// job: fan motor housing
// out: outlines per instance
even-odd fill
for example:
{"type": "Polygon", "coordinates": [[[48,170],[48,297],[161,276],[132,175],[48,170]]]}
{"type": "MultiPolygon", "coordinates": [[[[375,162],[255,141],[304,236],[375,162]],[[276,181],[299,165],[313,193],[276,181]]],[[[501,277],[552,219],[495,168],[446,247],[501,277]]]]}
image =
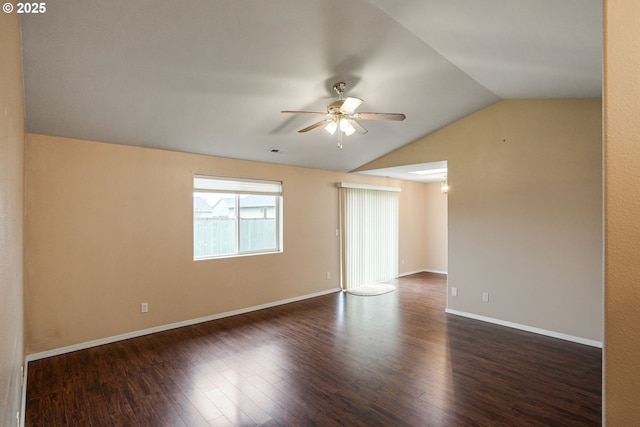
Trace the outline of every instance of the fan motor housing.
{"type": "Polygon", "coordinates": [[[343,100],[338,100],[328,105],[327,110],[329,114],[337,114],[341,113],[340,109],[342,106],[344,102],[343,100]]]}

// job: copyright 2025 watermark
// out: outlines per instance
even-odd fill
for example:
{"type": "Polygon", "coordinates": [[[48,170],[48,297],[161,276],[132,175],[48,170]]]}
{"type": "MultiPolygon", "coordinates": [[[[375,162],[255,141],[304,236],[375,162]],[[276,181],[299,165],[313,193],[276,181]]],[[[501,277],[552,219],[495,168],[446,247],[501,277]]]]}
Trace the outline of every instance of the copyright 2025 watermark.
{"type": "Polygon", "coordinates": [[[14,12],[18,14],[42,14],[46,13],[47,7],[45,2],[33,2],[25,3],[19,2],[14,5],[14,4],[10,2],[6,2],[2,5],[2,9],[4,13],[9,14],[14,12]]]}

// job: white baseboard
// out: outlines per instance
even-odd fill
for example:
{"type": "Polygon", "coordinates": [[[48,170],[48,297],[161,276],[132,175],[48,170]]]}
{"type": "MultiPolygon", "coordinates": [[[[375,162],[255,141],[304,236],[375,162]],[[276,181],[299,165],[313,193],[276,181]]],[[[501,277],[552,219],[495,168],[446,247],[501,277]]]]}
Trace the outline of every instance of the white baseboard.
{"type": "MultiPolygon", "coordinates": [[[[28,362],[72,352],[111,343],[155,333],[206,322],[251,312],[304,300],[329,294],[339,292],[341,288],[336,288],[328,290],[255,306],[189,320],[159,326],[95,340],[31,354],[27,355],[25,359],[25,373],[28,362]]],[[[26,392],[26,380],[24,390],[26,392]]]]}
{"type": "Polygon", "coordinates": [[[402,277],[415,274],[424,272],[431,273],[442,274],[447,275],[448,273],[447,271],[443,271],[426,269],[421,269],[423,270],[419,270],[408,272],[402,273],[397,277],[402,277]]]}
{"type": "Polygon", "coordinates": [[[447,275],[448,273],[447,271],[433,270],[429,269],[425,269],[421,271],[424,272],[439,274],[447,275]]]}
{"type": "Polygon", "coordinates": [[[452,309],[446,307],[445,312],[451,314],[469,318],[499,325],[547,336],[573,342],[599,348],[604,347],[602,342],[557,332],[551,331],[529,326],[484,316],[452,309]]]}

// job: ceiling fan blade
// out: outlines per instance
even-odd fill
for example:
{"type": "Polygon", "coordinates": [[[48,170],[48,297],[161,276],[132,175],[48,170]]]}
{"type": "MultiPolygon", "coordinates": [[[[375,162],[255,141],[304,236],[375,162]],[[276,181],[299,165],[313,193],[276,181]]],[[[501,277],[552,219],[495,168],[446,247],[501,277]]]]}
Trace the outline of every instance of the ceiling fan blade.
{"type": "Polygon", "coordinates": [[[358,98],[351,97],[347,97],[344,101],[340,107],[340,112],[350,114],[354,112],[356,108],[362,104],[363,100],[358,98]]]}
{"type": "Polygon", "coordinates": [[[354,116],[355,118],[363,120],[387,120],[402,121],[407,117],[401,113],[379,113],[363,112],[361,113],[356,113],[354,116]]]}
{"type": "Polygon", "coordinates": [[[298,111],[284,110],[286,111],[281,111],[281,113],[290,114],[297,114],[316,115],[324,115],[328,114],[325,112],[321,112],[303,111],[298,111]]]}
{"type": "Polygon", "coordinates": [[[368,130],[355,120],[351,119],[348,119],[348,120],[358,133],[362,134],[366,134],[368,131],[368,130]]]}
{"type": "Polygon", "coordinates": [[[313,124],[305,128],[298,131],[300,133],[308,132],[309,131],[315,129],[328,123],[332,121],[332,119],[327,119],[313,124]]]}

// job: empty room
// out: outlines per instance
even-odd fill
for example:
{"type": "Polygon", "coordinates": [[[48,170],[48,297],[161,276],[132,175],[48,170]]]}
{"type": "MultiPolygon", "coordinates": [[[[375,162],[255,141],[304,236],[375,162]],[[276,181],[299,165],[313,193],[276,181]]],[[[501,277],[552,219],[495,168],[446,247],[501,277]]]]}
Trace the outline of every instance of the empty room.
{"type": "Polygon", "coordinates": [[[640,251],[638,147],[640,102],[636,69],[639,6],[633,1],[560,0],[392,1],[98,2],[60,1],[35,3],[5,2],[0,17],[0,98],[3,114],[0,124],[0,426],[534,426],[633,426],[638,417],[640,335],[633,326],[640,320],[637,255],[640,251]]]}

